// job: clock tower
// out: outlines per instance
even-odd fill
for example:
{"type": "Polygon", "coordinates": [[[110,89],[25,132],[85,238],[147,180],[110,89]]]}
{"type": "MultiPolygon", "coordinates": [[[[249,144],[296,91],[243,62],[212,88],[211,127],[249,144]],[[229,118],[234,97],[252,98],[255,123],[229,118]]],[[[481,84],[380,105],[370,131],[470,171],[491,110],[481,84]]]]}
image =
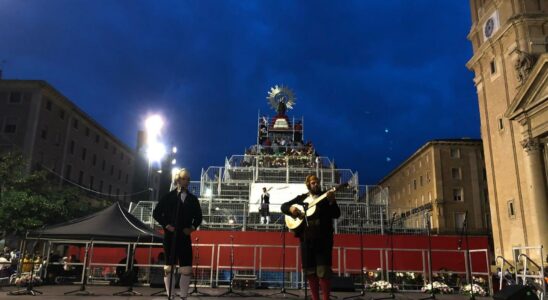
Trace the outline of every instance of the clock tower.
{"type": "Polygon", "coordinates": [[[472,43],[473,55],[466,66],[475,73],[474,83],[477,91],[481,123],[481,132],[484,148],[486,170],[495,255],[501,255],[509,261],[515,261],[522,252],[541,265],[545,261],[548,250],[548,194],[547,190],[548,142],[548,0],[470,0],[472,25],[468,38],[472,43]]]}

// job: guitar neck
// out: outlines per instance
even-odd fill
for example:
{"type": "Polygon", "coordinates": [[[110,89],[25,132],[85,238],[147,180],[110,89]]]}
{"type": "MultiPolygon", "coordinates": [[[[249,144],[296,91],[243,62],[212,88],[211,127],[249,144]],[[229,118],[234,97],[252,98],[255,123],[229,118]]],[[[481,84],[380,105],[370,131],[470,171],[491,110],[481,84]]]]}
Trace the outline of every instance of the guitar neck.
{"type": "Polygon", "coordinates": [[[334,189],[331,189],[320,196],[316,198],[311,202],[309,203],[308,208],[310,208],[316,205],[321,201],[326,198],[328,193],[332,191],[334,191],[334,189]]]}

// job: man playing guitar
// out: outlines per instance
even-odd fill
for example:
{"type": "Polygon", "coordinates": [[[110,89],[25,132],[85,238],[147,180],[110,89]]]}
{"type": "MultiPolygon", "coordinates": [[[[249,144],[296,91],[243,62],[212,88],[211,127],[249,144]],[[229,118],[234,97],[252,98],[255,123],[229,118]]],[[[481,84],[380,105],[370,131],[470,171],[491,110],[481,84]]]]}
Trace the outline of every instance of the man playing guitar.
{"type": "MultiPolygon", "coordinates": [[[[340,217],[340,209],[336,202],[334,195],[334,191],[327,191],[326,201],[318,202],[315,206],[315,211],[312,215],[308,215],[302,224],[296,232],[296,235],[300,240],[302,263],[303,270],[307,277],[313,300],[319,300],[319,289],[321,286],[323,300],[329,300],[332,259],[333,239],[334,230],[333,225],[333,220],[340,217]]],[[[281,205],[281,211],[285,214],[297,218],[305,218],[306,212],[303,213],[297,206],[302,206],[306,207],[310,201],[321,196],[323,193],[321,189],[319,180],[316,175],[308,175],[306,179],[305,183],[310,193],[299,195],[294,199],[281,205]]]]}

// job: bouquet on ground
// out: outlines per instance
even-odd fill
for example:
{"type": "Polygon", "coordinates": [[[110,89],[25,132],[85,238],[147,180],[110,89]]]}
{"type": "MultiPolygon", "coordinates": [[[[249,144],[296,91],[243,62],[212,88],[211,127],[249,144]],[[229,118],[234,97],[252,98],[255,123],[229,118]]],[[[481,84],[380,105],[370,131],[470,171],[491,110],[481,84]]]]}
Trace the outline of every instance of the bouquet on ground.
{"type": "Polygon", "coordinates": [[[397,287],[393,285],[386,281],[380,280],[381,281],[376,281],[366,287],[369,291],[376,292],[388,292],[392,290],[395,291],[399,290],[398,289],[397,287]]]}
{"type": "Polygon", "coordinates": [[[470,283],[466,285],[464,285],[461,289],[462,292],[467,295],[471,295],[472,294],[472,290],[474,295],[483,296],[487,296],[488,294],[481,286],[477,284],[473,284],[473,288],[470,283]]]}
{"type": "Polygon", "coordinates": [[[421,291],[427,293],[431,293],[433,288],[433,293],[446,294],[451,294],[454,290],[446,284],[441,282],[435,281],[431,284],[425,284],[421,289],[421,291]]]}

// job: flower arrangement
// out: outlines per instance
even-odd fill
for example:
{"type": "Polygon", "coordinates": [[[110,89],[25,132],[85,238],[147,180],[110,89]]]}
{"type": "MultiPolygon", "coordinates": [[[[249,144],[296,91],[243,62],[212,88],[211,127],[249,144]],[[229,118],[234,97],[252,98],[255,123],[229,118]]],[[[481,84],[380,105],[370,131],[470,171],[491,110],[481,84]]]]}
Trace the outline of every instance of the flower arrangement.
{"type": "MultiPolygon", "coordinates": [[[[31,275],[29,274],[25,274],[15,279],[15,285],[22,286],[27,286],[31,281],[31,275]]],[[[39,285],[42,283],[42,279],[41,278],[37,276],[33,276],[32,279],[32,283],[35,285],[39,285]]]]}
{"type": "Polygon", "coordinates": [[[435,281],[431,284],[425,284],[421,289],[421,291],[427,293],[431,293],[433,288],[434,293],[447,294],[451,294],[453,291],[453,289],[447,285],[447,284],[436,281],[435,281]]]}
{"type": "Polygon", "coordinates": [[[395,286],[386,281],[380,280],[378,281],[376,281],[369,285],[366,285],[366,287],[369,291],[376,292],[387,292],[393,290],[393,291],[397,291],[398,289],[399,288],[395,286]]]}
{"type": "Polygon", "coordinates": [[[473,290],[474,295],[483,296],[487,296],[488,294],[481,286],[477,284],[473,284],[473,287],[469,284],[465,285],[461,288],[461,290],[462,292],[467,295],[471,295],[473,290]]]}

